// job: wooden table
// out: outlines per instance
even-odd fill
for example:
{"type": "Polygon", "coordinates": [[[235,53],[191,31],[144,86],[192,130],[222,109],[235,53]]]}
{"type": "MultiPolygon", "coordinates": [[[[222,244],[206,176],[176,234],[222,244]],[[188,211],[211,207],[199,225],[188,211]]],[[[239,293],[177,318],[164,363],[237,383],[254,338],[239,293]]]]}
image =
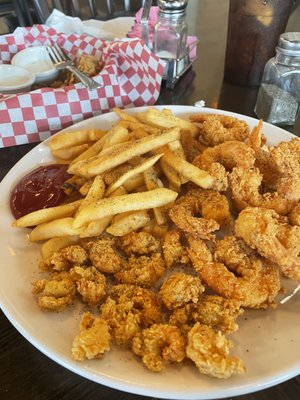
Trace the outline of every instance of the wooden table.
{"type": "MultiPolygon", "coordinates": [[[[228,1],[218,0],[190,0],[188,12],[188,17],[190,32],[199,36],[200,40],[198,48],[199,57],[193,66],[177,85],[173,91],[162,90],[157,104],[165,104],[192,105],[198,100],[203,99],[207,106],[236,112],[251,116],[255,116],[253,111],[258,88],[242,87],[223,82],[223,70],[226,38],[228,1]]],[[[94,383],[78,376],[53,362],[24,339],[0,311],[0,400],[78,400],[82,399],[95,400],[105,400],[120,399],[129,400],[142,400],[146,397],[125,393],[94,383]]],[[[237,397],[240,400],[298,400],[300,396],[300,376],[274,387],[251,394],[237,397]]],[[[0,149],[0,180],[19,159],[36,145],[30,144],[0,149]]],[[[292,18],[290,30],[300,30],[297,20],[292,18]]]]}

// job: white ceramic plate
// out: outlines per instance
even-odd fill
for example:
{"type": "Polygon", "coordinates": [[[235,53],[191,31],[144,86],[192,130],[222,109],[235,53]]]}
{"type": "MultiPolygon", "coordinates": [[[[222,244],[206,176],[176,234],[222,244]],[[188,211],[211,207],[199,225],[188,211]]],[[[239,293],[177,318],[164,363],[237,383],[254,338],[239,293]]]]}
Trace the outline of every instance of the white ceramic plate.
{"type": "MultiPolygon", "coordinates": [[[[13,219],[9,207],[10,190],[23,175],[41,163],[47,163],[52,160],[46,141],[35,148],[16,164],[4,179],[0,186],[1,197],[0,204],[0,233],[1,237],[0,250],[0,303],[5,314],[22,335],[42,352],[58,363],[77,374],[104,385],[128,392],[156,397],[174,399],[211,399],[228,397],[257,391],[284,381],[300,373],[300,296],[299,291],[276,310],[248,310],[239,320],[240,330],[231,336],[235,343],[234,353],[242,358],[247,368],[247,373],[243,376],[237,376],[227,380],[212,379],[199,374],[196,368],[187,365],[179,366],[168,366],[162,373],[153,373],[147,370],[140,361],[130,352],[114,348],[101,360],[78,362],[72,361],[70,352],[72,340],[77,330],[80,317],[79,305],[60,313],[45,313],[39,309],[32,295],[30,282],[38,277],[39,245],[29,244],[26,238],[26,230],[10,228],[10,224],[13,219]]],[[[107,129],[118,119],[113,112],[79,123],[71,128],[75,130],[99,127],[107,129]]],[[[282,140],[289,140],[292,135],[278,128],[265,123],[264,132],[272,145],[282,140]]],[[[164,106],[173,110],[176,115],[184,116],[201,112],[200,108],[179,106],[164,106]]],[[[243,118],[252,127],[256,124],[257,120],[239,115],[211,109],[203,109],[204,112],[216,112],[243,118]]],[[[296,285],[287,280],[285,284],[290,294],[296,285]]]]}

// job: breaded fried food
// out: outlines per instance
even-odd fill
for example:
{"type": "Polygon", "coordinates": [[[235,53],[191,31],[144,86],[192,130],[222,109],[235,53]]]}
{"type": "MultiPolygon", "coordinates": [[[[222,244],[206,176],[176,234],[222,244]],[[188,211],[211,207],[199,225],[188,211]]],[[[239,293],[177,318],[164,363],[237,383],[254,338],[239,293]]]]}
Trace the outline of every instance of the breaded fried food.
{"type": "Polygon", "coordinates": [[[209,326],[196,323],[188,334],[188,343],[186,349],[186,354],[196,365],[201,373],[203,374],[222,379],[227,379],[236,374],[242,374],[246,372],[242,362],[239,358],[229,355],[230,349],[233,345],[232,341],[228,340],[220,331],[216,332],[209,326]]]}
{"type": "Polygon", "coordinates": [[[176,229],[171,230],[167,231],[164,237],[162,246],[165,263],[167,268],[169,268],[175,264],[185,264],[189,262],[189,259],[186,247],[182,243],[182,239],[183,235],[180,231],[176,229]]]}
{"type": "Polygon", "coordinates": [[[83,314],[80,324],[79,333],[75,337],[72,344],[72,355],[73,359],[78,361],[82,361],[86,359],[99,359],[103,358],[104,352],[110,350],[110,336],[107,324],[104,320],[100,318],[95,316],[89,312],[83,314]]]}
{"type": "Polygon", "coordinates": [[[182,362],[186,355],[185,350],[186,344],[185,339],[178,328],[174,326],[162,324],[154,324],[149,328],[145,329],[133,337],[132,348],[135,354],[142,358],[143,362],[148,369],[155,372],[158,372],[162,370],[164,366],[164,362],[174,362],[178,363],[182,362]]]}
{"type": "Polygon", "coordinates": [[[32,284],[33,287],[32,292],[37,298],[38,303],[39,307],[46,311],[61,311],[73,302],[76,291],[75,284],[72,279],[68,272],[57,272],[53,273],[49,279],[43,279],[34,281],[32,284]]]}
{"type": "Polygon", "coordinates": [[[165,270],[165,265],[162,257],[160,253],[154,253],[149,256],[137,256],[131,255],[128,260],[122,262],[122,269],[114,275],[117,282],[121,283],[132,284],[136,284],[140,286],[148,288],[153,286],[162,276],[165,270]]]}
{"type": "Polygon", "coordinates": [[[197,322],[211,327],[214,329],[220,330],[224,333],[230,333],[238,330],[238,325],[236,321],[239,316],[243,314],[244,311],[241,307],[241,302],[237,300],[227,299],[217,295],[210,295],[202,294],[196,304],[191,303],[187,304],[182,307],[175,310],[170,317],[169,324],[178,326],[181,330],[186,331],[190,330],[193,325],[197,322]]]}
{"type": "Polygon", "coordinates": [[[194,122],[199,124],[200,130],[200,139],[205,145],[210,146],[214,146],[227,141],[233,140],[244,141],[248,137],[249,133],[249,129],[248,125],[245,121],[232,117],[219,114],[195,114],[190,116],[190,121],[194,122]]]}
{"type": "Polygon", "coordinates": [[[140,332],[143,328],[160,321],[162,317],[162,312],[160,302],[156,294],[146,289],[133,285],[117,285],[112,288],[110,295],[106,300],[106,302],[101,305],[100,309],[101,317],[104,318],[110,328],[112,339],[115,343],[127,347],[131,347],[132,339],[136,333],[140,332]]]}
{"type": "Polygon", "coordinates": [[[100,271],[104,273],[113,274],[117,272],[121,269],[121,259],[114,248],[115,240],[107,237],[103,237],[95,240],[87,241],[85,245],[89,257],[93,265],[100,271]]]}
{"type": "Polygon", "coordinates": [[[82,297],[82,301],[92,307],[96,305],[106,296],[107,292],[106,278],[97,268],[93,267],[84,268],[79,266],[74,266],[70,271],[70,275],[76,284],[77,291],[82,297]]]}
{"type": "Polygon", "coordinates": [[[128,255],[137,254],[148,254],[159,251],[160,246],[159,242],[151,233],[144,231],[139,232],[132,232],[124,236],[119,238],[118,244],[123,251],[128,255]]]}
{"type": "Polygon", "coordinates": [[[204,292],[205,288],[202,284],[200,278],[196,276],[189,275],[185,273],[181,272],[176,272],[169,276],[163,283],[159,291],[161,297],[163,302],[169,310],[173,310],[182,306],[190,302],[195,304],[199,301],[200,295],[204,292]]]}
{"type": "Polygon", "coordinates": [[[81,265],[85,263],[88,259],[87,254],[83,247],[79,245],[70,245],[53,254],[53,255],[49,257],[45,260],[41,260],[39,266],[41,270],[48,271],[57,271],[55,272],[65,271],[69,270],[73,265],[81,265]]]}

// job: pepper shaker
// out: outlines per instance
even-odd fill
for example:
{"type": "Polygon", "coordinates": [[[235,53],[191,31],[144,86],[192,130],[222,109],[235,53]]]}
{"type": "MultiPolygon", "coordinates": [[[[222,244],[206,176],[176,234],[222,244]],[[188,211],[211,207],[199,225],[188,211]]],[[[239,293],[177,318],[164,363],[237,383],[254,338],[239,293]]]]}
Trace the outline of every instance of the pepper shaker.
{"type": "Polygon", "coordinates": [[[298,112],[300,101],[300,32],[287,32],[280,35],[275,57],[272,58],[266,63],[262,80],[259,90],[256,103],[255,112],[258,117],[263,119],[267,122],[277,125],[294,125],[298,112]]]}

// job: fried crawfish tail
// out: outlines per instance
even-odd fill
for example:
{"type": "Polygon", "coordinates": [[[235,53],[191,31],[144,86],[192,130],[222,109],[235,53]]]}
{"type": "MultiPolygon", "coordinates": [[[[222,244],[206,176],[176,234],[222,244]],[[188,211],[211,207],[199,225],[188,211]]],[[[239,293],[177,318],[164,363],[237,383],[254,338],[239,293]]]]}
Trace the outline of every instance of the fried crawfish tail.
{"type": "Polygon", "coordinates": [[[236,221],[235,226],[236,235],[244,239],[247,244],[258,251],[260,255],[279,265],[284,275],[296,281],[300,281],[300,260],[299,256],[300,250],[300,226],[292,226],[287,223],[287,218],[279,216],[275,211],[257,207],[249,207],[242,211],[236,221]]]}
{"type": "Polygon", "coordinates": [[[203,281],[218,294],[228,299],[234,299],[240,301],[242,306],[250,308],[264,308],[274,305],[274,300],[281,287],[280,283],[279,272],[275,265],[267,260],[263,260],[253,254],[249,258],[247,262],[249,264],[248,268],[244,267],[239,270],[232,264],[227,265],[223,262],[219,261],[213,257],[205,243],[200,240],[196,240],[189,236],[189,255],[195,269],[200,275],[203,281]],[[251,275],[249,268],[255,269],[251,275]]]}

